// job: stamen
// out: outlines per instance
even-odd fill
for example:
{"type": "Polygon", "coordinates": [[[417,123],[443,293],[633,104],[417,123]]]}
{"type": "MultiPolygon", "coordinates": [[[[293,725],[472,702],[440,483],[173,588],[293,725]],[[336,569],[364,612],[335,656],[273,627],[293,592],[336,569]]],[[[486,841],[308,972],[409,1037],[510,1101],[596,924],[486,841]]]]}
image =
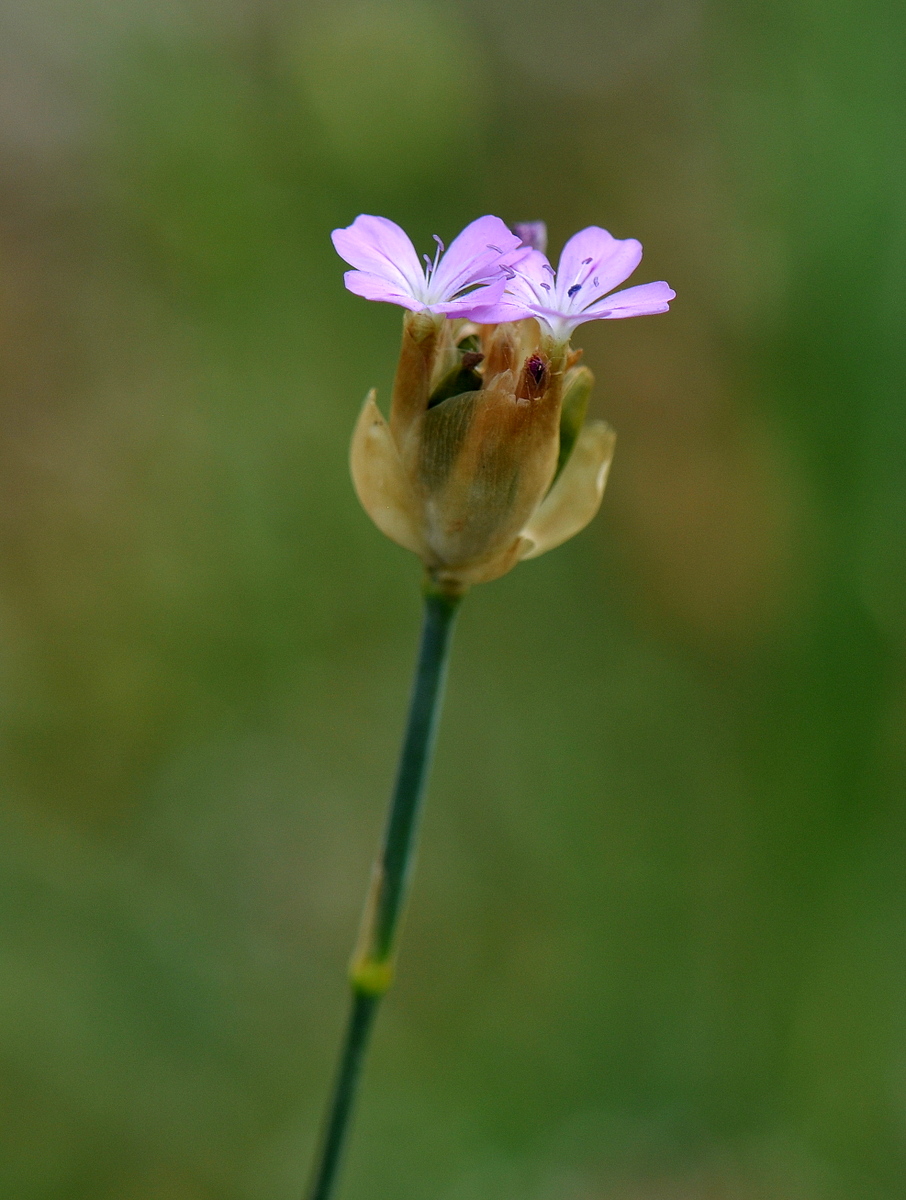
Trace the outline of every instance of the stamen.
{"type": "Polygon", "coordinates": [[[445,251],[444,243],[438,235],[434,234],[432,239],[436,241],[437,247],[433,261],[429,257],[426,253],[423,257],[427,265],[427,278],[430,280],[436,271],[441,254],[445,251]]]}
{"type": "Polygon", "coordinates": [[[568,289],[567,295],[570,298],[574,297],[581,288],[581,284],[577,283],[568,289]]]}

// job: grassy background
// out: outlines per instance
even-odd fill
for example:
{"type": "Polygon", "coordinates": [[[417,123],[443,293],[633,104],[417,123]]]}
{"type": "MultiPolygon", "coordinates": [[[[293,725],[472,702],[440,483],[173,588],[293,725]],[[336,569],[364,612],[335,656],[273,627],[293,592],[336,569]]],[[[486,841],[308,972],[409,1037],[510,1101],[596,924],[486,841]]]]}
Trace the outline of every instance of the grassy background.
{"type": "Polygon", "coordinates": [[[327,234],[363,210],[396,218],[424,249],[481,213],[549,221],[554,252],[574,230],[595,222],[647,246],[637,282],[666,277],[679,294],[670,317],[583,327],[578,339],[599,379],[594,406],[621,434],[603,514],[576,541],[472,594],[463,614],[398,983],[380,1022],[344,1188],[348,1200],[887,1200],[902,1196],[906,1135],[903,654],[906,551],[904,29],[895,0],[557,0],[312,0],[7,0],[0,11],[0,638],[3,807],[0,859],[0,1191],[16,1200],[294,1200],[301,1192],[345,1005],[343,976],[399,739],[418,620],[418,563],[379,536],[355,504],[345,468],[350,425],[369,385],[388,396],[400,313],[347,295],[327,234]]]}

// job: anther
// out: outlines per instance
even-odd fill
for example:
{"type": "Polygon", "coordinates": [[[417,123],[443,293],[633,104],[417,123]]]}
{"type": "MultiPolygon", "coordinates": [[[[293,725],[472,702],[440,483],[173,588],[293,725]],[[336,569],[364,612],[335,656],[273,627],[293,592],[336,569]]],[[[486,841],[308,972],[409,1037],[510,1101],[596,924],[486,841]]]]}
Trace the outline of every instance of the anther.
{"type": "Polygon", "coordinates": [[[567,294],[570,298],[574,297],[581,288],[581,284],[577,283],[570,287],[567,294]]]}
{"type": "Polygon", "coordinates": [[[594,258],[590,257],[583,260],[582,261],[582,265],[588,265],[592,263],[593,259],[594,258]]]}
{"type": "Polygon", "coordinates": [[[599,283],[599,279],[596,275],[593,279],[593,285],[596,289],[600,286],[599,283]]]}
{"type": "Polygon", "coordinates": [[[487,248],[492,250],[502,255],[503,251],[500,247],[495,245],[491,244],[487,244],[487,248]]]}
{"type": "Polygon", "coordinates": [[[438,235],[434,234],[433,239],[437,243],[440,253],[445,253],[445,246],[442,240],[438,235]]]}

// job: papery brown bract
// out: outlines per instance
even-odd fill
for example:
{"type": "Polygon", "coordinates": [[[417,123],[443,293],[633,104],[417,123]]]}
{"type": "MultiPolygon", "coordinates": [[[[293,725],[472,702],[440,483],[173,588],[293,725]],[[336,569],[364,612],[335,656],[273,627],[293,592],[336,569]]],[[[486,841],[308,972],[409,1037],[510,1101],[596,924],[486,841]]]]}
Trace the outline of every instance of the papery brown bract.
{"type": "Polygon", "coordinates": [[[601,421],[580,429],[591,384],[591,372],[570,365],[574,357],[543,344],[535,321],[479,327],[419,314],[406,314],[389,424],[378,410],[373,391],[367,398],[352,438],[351,467],[358,498],[377,526],[392,539],[420,556],[436,586],[454,592],[501,576],[524,557],[534,557],[576,533],[595,515],[602,494],[615,437],[601,421]],[[477,369],[478,353],[461,345],[480,337],[482,365],[477,369]],[[449,395],[452,380],[468,384],[468,390],[449,395]]]}

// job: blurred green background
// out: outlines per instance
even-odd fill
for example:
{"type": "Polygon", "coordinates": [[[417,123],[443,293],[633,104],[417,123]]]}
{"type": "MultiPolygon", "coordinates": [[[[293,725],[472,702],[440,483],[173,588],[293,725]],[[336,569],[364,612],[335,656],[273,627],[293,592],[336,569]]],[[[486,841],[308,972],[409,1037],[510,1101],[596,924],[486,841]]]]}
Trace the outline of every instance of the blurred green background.
{"type": "Polygon", "coordinates": [[[342,1194],[348,1200],[881,1200],[903,1197],[906,1172],[906,831],[903,818],[906,457],[904,297],[906,270],[906,23],[897,0],[557,0],[115,0],[6,0],[0,11],[0,628],[3,809],[0,836],[0,1193],[12,1200],[298,1200],[345,1013],[344,973],[400,737],[418,622],[418,562],[377,534],[355,502],[345,466],[350,427],[369,385],[387,400],[401,312],[347,295],[328,232],[367,211],[399,220],[425,250],[481,213],[549,221],[553,248],[591,222],[646,243],[637,282],[667,278],[679,294],[670,317],[584,326],[577,339],[599,379],[594,407],[620,431],[616,463],[601,516],[570,544],[473,593],[463,611],[398,981],[379,1025],[342,1194]]]}

